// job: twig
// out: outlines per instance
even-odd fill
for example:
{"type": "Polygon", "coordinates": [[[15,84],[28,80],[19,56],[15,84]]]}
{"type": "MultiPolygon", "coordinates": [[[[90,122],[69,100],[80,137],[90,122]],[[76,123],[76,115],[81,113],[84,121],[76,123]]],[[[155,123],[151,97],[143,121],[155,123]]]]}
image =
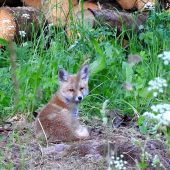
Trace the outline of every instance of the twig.
{"type": "Polygon", "coordinates": [[[17,104],[18,102],[18,97],[19,83],[16,77],[16,62],[15,64],[16,56],[16,52],[14,48],[14,45],[12,41],[10,41],[9,44],[10,55],[11,69],[12,78],[14,86],[15,92],[15,96],[14,103],[17,104]]]}
{"type": "Polygon", "coordinates": [[[49,147],[47,137],[43,127],[38,117],[37,119],[38,121],[44,134],[46,141],[47,145],[47,149],[49,147]]]}

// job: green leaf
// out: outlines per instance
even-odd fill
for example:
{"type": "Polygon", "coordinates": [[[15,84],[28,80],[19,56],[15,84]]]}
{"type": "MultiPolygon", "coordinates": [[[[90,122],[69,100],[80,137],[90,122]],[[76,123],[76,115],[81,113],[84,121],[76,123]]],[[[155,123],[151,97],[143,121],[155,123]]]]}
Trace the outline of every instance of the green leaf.
{"type": "Polygon", "coordinates": [[[143,168],[144,168],[148,166],[148,164],[146,164],[143,162],[139,165],[143,168]]]}
{"type": "Polygon", "coordinates": [[[0,90],[0,101],[2,101],[5,96],[4,92],[0,90]]]}
{"type": "Polygon", "coordinates": [[[98,44],[98,42],[94,39],[92,39],[94,47],[95,47],[97,53],[98,53],[103,56],[104,56],[104,55],[101,49],[98,44]]]}
{"type": "Polygon", "coordinates": [[[106,68],[106,60],[104,56],[100,56],[102,57],[97,58],[97,60],[96,60],[92,63],[89,65],[90,75],[91,76],[92,76],[98,73],[104,69],[106,68]]]}
{"type": "Polygon", "coordinates": [[[143,126],[139,126],[139,129],[141,133],[145,134],[149,133],[148,132],[147,128],[143,126]]]}
{"type": "Polygon", "coordinates": [[[124,62],[122,62],[122,71],[125,81],[126,82],[132,83],[130,82],[132,82],[133,72],[132,68],[128,63],[124,62]]]}
{"type": "Polygon", "coordinates": [[[5,47],[7,44],[7,40],[0,38],[0,44],[4,45],[5,47]]]}
{"type": "Polygon", "coordinates": [[[145,98],[149,100],[153,98],[153,92],[152,91],[148,91],[148,90],[147,86],[146,88],[139,90],[139,96],[145,98]]]}
{"type": "Polygon", "coordinates": [[[144,116],[142,116],[138,118],[137,122],[136,122],[138,126],[142,125],[144,118],[144,116]]]}
{"type": "Polygon", "coordinates": [[[105,45],[105,54],[106,58],[111,58],[113,61],[112,55],[113,57],[113,45],[107,42],[105,45]]]}

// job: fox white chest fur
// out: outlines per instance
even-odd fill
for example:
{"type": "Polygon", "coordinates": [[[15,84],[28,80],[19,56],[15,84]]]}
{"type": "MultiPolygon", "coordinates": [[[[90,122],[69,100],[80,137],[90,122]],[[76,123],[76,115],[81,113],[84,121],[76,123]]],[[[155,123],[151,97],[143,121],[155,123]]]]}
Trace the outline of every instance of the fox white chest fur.
{"type": "Polygon", "coordinates": [[[49,141],[53,142],[58,141],[82,140],[88,139],[89,135],[89,134],[86,128],[81,126],[77,119],[78,113],[78,106],[82,101],[84,98],[88,93],[88,80],[89,70],[87,65],[86,65],[81,68],[81,69],[77,74],[73,75],[69,75],[64,69],[60,69],[58,73],[58,78],[60,86],[60,87],[52,99],[41,111],[38,116],[35,123],[35,127],[36,137],[39,138],[45,138],[44,131],[49,141]]]}

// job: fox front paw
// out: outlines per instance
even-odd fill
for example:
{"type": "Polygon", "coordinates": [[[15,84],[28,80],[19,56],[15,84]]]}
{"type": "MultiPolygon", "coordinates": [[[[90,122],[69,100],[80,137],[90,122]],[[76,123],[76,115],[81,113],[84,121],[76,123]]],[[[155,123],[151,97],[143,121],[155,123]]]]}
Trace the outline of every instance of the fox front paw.
{"type": "Polygon", "coordinates": [[[85,127],[79,126],[77,130],[76,128],[75,135],[76,137],[81,140],[85,140],[88,139],[89,135],[89,133],[87,129],[85,127]]]}

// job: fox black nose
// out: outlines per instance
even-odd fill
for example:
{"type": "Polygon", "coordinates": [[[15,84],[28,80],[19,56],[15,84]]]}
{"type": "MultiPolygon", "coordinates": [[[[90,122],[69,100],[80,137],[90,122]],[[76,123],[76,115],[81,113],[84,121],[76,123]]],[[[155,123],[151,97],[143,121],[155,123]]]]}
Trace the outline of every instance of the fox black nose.
{"type": "Polygon", "coordinates": [[[82,99],[81,95],[80,97],[79,95],[78,100],[81,101],[82,99]]]}

